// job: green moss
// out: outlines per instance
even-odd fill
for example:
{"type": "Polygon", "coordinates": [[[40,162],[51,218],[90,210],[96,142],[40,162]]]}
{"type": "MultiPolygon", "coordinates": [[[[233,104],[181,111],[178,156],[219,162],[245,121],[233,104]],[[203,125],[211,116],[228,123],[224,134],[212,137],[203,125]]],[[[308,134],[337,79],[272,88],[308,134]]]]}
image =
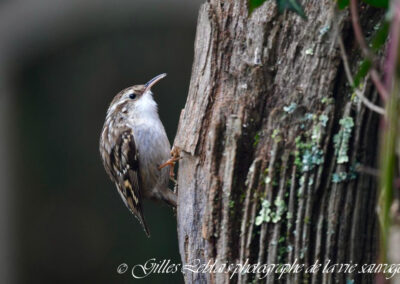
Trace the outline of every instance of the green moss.
{"type": "Polygon", "coordinates": [[[333,104],[334,100],[333,98],[328,97],[324,97],[321,99],[321,103],[323,104],[330,105],[328,104],[333,104]]]}
{"type": "Polygon", "coordinates": [[[274,129],[274,130],[271,136],[273,139],[279,134],[279,129],[274,129]]]}
{"type": "Polygon", "coordinates": [[[242,192],[240,196],[240,203],[243,203],[246,197],[246,193],[244,192],[242,192]]]}
{"type": "Polygon", "coordinates": [[[256,147],[258,144],[260,140],[260,132],[257,132],[254,138],[253,147],[256,147]]]}
{"type": "Polygon", "coordinates": [[[283,236],[279,238],[278,243],[278,263],[282,263],[286,254],[288,251],[286,246],[285,245],[286,240],[283,236]]]}
{"type": "Polygon", "coordinates": [[[274,129],[273,134],[272,132],[271,138],[275,140],[276,143],[280,142],[282,138],[281,137],[280,135],[279,137],[280,130],[278,129],[274,129]]]}

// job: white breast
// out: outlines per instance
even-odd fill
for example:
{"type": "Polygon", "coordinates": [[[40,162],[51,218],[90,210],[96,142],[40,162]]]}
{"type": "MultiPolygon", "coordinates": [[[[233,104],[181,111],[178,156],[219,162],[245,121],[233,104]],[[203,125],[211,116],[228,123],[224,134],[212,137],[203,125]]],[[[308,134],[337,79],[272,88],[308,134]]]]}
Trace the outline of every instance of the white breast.
{"type": "Polygon", "coordinates": [[[149,92],[144,94],[135,104],[134,116],[128,120],[129,127],[133,128],[136,146],[139,154],[139,166],[144,189],[146,191],[151,191],[156,185],[167,185],[169,177],[167,168],[165,168],[160,171],[158,167],[169,159],[170,155],[170,144],[164,128],[159,118],[157,110],[157,105],[153,99],[151,93],[149,92]]]}

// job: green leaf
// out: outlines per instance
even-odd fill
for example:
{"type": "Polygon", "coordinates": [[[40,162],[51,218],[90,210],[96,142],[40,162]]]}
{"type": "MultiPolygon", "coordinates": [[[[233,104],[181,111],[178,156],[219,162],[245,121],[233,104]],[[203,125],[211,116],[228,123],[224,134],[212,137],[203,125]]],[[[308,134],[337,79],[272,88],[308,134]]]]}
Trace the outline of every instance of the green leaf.
{"type": "Polygon", "coordinates": [[[389,4],[389,0],[364,0],[362,1],[372,6],[380,8],[388,8],[389,4]]]}
{"type": "Polygon", "coordinates": [[[378,51],[384,44],[385,43],[388,36],[389,30],[389,22],[385,21],[379,28],[375,35],[374,36],[371,42],[373,51],[378,51]]]}
{"type": "Polygon", "coordinates": [[[289,10],[294,12],[301,16],[303,19],[307,19],[307,18],[302,7],[297,0],[276,0],[279,12],[281,13],[285,10],[289,10]]]}
{"type": "Polygon", "coordinates": [[[371,67],[371,61],[367,59],[364,59],[361,63],[358,71],[354,78],[354,86],[352,87],[356,88],[358,87],[361,81],[368,73],[371,67]]]}
{"type": "Polygon", "coordinates": [[[249,14],[251,14],[255,9],[263,4],[266,0],[248,0],[248,4],[249,14]]]}
{"type": "Polygon", "coordinates": [[[346,8],[349,4],[349,0],[337,0],[338,8],[342,10],[342,9],[346,8]]]}
{"type": "MultiPolygon", "coordinates": [[[[388,8],[388,6],[389,0],[364,0],[362,1],[372,6],[382,8],[388,8]]],[[[349,4],[349,0],[337,0],[338,8],[341,10],[346,8],[349,4]]]]}
{"type": "MultiPolygon", "coordinates": [[[[375,52],[379,51],[385,43],[387,39],[389,30],[389,22],[384,22],[379,28],[375,35],[374,36],[371,41],[371,49],[375,52]]],[[[368,73],[371,67],[371,61],[367,59],[364,59],[361,63],[359,68],[354,78],[354,88],[357,88],[362,80],[363,80],[368,73]]]]}

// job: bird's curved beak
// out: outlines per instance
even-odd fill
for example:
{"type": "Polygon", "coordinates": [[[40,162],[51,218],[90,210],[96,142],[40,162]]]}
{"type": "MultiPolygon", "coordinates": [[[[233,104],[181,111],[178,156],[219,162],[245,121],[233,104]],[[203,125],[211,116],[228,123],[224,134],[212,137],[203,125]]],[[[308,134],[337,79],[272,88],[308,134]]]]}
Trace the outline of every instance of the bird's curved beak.
{"type": "Polygon", "coordinates": [[[145,91],[143,92],[149,91],[153,85],[154,85],[159,81],[168,75],[165,73],[162,74],[158,75],[157,76],[153,78],[145,84],[145,91]]]}

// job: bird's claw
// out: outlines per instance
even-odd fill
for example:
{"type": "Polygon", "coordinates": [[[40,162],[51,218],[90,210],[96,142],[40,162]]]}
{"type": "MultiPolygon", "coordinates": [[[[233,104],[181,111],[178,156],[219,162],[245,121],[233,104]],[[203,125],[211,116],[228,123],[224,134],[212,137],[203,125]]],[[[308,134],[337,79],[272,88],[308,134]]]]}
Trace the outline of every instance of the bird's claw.
{"type": "Polygon", "coordinates": [[[161,165],[159,166],[159,170],[167,166],[170,166],[170,178],[175,184],[176,182],[175,178],[174,169],[175,163],[181,159],[180,154],[180,149],[176,147],[174,147],[171,151],[171,158],[161,165]]]}

